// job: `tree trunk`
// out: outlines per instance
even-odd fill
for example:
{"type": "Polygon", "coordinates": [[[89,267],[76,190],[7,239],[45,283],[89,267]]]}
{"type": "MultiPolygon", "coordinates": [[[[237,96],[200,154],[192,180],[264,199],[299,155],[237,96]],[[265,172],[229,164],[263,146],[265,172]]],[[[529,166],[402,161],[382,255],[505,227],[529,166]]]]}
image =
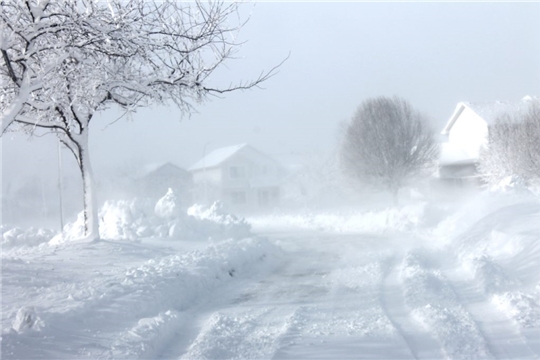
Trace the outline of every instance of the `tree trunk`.
{"type": "Polygon", "coordinates": [[[88,128],[83,130],[80,136],[79,151],[79,166],[81,173],[83,184],[83,204],[84,226],[85,239],[93,241],[95,240],[99,240],[99,222],[97,210],[97,203],[94,190],[94,186],[93,175],[89,156],[88,135],[88,128]]]}

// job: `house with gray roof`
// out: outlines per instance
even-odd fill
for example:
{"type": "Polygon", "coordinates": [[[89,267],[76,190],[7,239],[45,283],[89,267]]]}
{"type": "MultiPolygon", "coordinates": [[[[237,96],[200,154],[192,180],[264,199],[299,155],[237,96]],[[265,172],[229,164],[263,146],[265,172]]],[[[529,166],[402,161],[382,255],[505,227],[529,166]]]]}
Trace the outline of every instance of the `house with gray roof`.
{"type": "Polygon", "coordinates": [[[439,166],[439,177],[444,180],[454,180],[458,182],[468,181],[477,182],[478,178],[477,166],[481,150],[487,145],[488,139],[489,127],[507,115],[518,115],[527,111],[533,101],[539,101],[535,97],[525,96],[522,100],[514,102],[506,102],[498,101],[477,103],[473,102],[462,102],[458,103],[453,113],[441,133],[446,136],[446,142],[442,144],[441,155],[439,166]]]}
{"type": "Polygon", "coordinates": [[[192,173],[193,182],[196,188],[195,201],[199,202],[208,203],[218,200],[222,201],[225,205],[236,210],[268,209],[280,205],[281,189],[285,171],[277,161],[247,144],[240,144],[213,150],[198,161],[187,170],[192,173]]]}
{"type": "Polygon", "coordinates": [[[136,194],[151,198],[158,199],[165,195],[169,189],[172,189],[177,197],[180,201],[182,206],[187,207],[192,205],[192,178],[191,173],[177,165],[170,162],[148,164],[142,167],[132,180],[135,187],[136,194]]]}

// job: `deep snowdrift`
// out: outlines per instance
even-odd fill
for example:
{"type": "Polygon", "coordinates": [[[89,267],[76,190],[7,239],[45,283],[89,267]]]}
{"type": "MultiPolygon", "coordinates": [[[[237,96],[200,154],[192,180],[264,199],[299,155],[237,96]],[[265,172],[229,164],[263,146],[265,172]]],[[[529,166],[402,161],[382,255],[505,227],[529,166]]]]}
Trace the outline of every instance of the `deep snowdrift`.
{"type": "MultiPolygon", "coordinates": [[[[244,220],[224,211],[221,203],[217,202],[208,207],[196,204],[185,211],[177,205],[178,201],[173,191],[169,189],[168,193],[155,203],[147,199],[141,199],[110,201],[106,201],[99,212],[99,229],[101,238],[111,240],[127,240],[138,241],[142,238],[149,238],[153,237],[183,240],[190,239],[194,240],[211,238],[220,239],[232,238],[239,239],[251,236],[251,225],[244,220]]],[[[74,241],[84,238],[84,225],[82,211],[75,222],[66,224],[62,234],[49,229],[23,229],[2,224],[2,239],[1,244],[6,248],[21,246],[34,246],[49,242],[52,246],[68,241],[74,241]]]]}
{"type": "Polygon", "coordinates": [[[250,224],[223,212],[217,204],[209,208],[194,206],[185,213],[175,207],[173,194],[168,194],[156,204],[131,202],[107,203],[101,211],[103,230],[109,239],[94,243],[48,240],[55,234],[43,230],[3,228],[2,275],[2,358],[276,358],[325,357],[356,358],[361,354],[371,358],[538,358],[540,354],[540,200],[528,193],[510,191],[505,193],[485,192],[463,204],[422,203],[376,211],[348,211],[295,215],[270,215],[249,218],[255,233],[267,233],[268,239],[249,234],[250,224]]]}

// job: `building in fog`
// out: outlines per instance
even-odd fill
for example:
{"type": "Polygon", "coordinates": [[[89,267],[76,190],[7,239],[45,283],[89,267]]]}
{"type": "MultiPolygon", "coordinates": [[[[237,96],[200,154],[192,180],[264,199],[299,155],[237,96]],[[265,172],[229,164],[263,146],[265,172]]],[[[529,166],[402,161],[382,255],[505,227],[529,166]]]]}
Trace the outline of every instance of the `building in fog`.
{"type": "Polygon", "coordinates": [[[248,210],[269,209],[279,205],[281,197],[281,188],[285,173],[284,169],[276,160],[246,144],[241,144],[217,149],[206,155],[188,169],[192,174],[195,187],[195,202],[208,203],[218,200],[222,201],[226,206],[236,210],[248,210]]]}
{"type": "Polygon", "coordinates": [[[192,205],[192,193],[193,187],[192,176],[190,172],[170,162],[164,163],[150,164],[142,168],[136,177],[134,182],[136,195],[156,199],[160,198],[166,194],[170,187],[184,206],[188,206],[192,205]]]}
{"type": "Polygon", "coordinates": [[[479,183],[478,164],[481,149],[487,146],[489,126],[494,124],[502,116],[506,114],[518,114],[527,110],[534,98],[527,96],[520,101],[514,102],[504,102],[498,101],[478,103],[461,102],[457,104],[454,112],[441,133],[447,137],[445,144],[443,142],[439,166],[439,178],[445,181],[459,183],[479,183]]]}

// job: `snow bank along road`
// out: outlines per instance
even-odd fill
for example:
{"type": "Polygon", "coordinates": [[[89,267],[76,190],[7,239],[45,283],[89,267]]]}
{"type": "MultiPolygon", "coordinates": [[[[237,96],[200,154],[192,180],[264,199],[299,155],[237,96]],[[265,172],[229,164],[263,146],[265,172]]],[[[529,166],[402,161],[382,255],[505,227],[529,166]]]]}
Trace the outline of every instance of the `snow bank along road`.
{"type": "Polygon", "coordinates": [[[420,226],[388,232],[336,233],[330,228],[269,233],[240,241],[198,242],[168,242],[145,238],[139,243],[105,241],[89,244],[72,243],[8,249],[2,253],[2,358],[170,358],[193,359],[403,358],[420,359],[449,358],[540,358],[540,205],[536,202],[493,203],[472,204],[468,209],[449,216],[435,228],[427,229],[420,226]]]}

